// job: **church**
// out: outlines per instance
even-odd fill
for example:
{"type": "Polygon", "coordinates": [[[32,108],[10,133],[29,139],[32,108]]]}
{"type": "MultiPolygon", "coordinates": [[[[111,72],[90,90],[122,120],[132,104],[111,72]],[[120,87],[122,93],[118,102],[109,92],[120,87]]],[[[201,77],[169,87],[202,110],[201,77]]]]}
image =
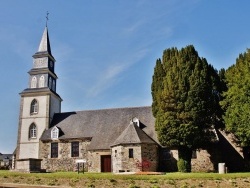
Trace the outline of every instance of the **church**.
{"type": "MultiPolygon", "coordinates": [[[[56,61],[52,54],[48,31],[48,27],[46,26],[43,33],[38,50],[33,56],[33,65],[29,72],[28,87],[20,93],[20,109],[18,129],[17,144],[12,168],[18,171],[31,172],[50,171],[74,171],[79,163],[83,166],[85,171],[92,172],[111,172],[116,173],[146,171],[150,172],[163,171],[177,171],[178,151],[174,148],[169,149],[161,146],[157,138],[157,134],[155,130],[155,120],[150,106],[91,110],[65,112],[61,112],[61,107],[62,99],[57,92],[57,76],[55,70],[56,61]]],[[[217,130],[215,132],[217,141],[210,144],[207,148],[193,151],[192,166],[192,171],[215,171],[219,162],[225,162],[229,169],[233,171],[240,171],[244,164],[244,157],[241,148],[234,145],[227,133],[217,130]]]]}

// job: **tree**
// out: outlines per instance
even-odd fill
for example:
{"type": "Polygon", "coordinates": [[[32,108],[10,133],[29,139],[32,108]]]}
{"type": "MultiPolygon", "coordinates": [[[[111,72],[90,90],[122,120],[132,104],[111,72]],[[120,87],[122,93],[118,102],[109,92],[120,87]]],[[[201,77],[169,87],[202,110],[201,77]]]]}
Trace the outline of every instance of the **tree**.
{"type": "Polygon", "coordinates": [[[232,132],[236,137],[240,143],[241,146],[244,147],[250,146],[250,123],[249,125],[250,119],[250,112],[249,108],[250,104],[250,51],[248,48],[245,53],[239,55],[239,56],[236,60],[236,64],[233,65],[226,70],[225,77],[226,82],[228,89],[223,95],[224,99],[220,103],[225,111],[225,114],[223,118],[226,126],[226,130],[232,132]]]}
{"type": "Polygon", "coordinates": [[[207,142],[211,140],[211,133],[210,129],[218,123],[218,108],[220,108],[219,103],[219,87],[220,79],[215,69],[207,63],[206,59],[199,57],[194,47],[191,45],[179,50],[175,48],[166,49],[163,53],[162,61],[158,59],[155,66],[152,84],[152,96],[153,100],[152,107],[153,114],[156,119],[155,126],[160,143],[165,146],[178,149],[180,162],[185,165],[185,172],[191,172],[191,161],[192,151],[197,148],[204,146],[207,142]]]}

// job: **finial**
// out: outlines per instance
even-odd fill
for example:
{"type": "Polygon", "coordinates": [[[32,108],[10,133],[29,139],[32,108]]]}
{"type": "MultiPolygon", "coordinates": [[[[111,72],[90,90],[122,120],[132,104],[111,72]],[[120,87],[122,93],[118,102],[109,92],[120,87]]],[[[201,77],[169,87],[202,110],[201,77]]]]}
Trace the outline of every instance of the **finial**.
{"type": "Polygon", "coordinates": [[[49,19],[48,17],[49,13],[47,10],[46,21],[46,26],[47,28],[47,23],[49,19]]]}

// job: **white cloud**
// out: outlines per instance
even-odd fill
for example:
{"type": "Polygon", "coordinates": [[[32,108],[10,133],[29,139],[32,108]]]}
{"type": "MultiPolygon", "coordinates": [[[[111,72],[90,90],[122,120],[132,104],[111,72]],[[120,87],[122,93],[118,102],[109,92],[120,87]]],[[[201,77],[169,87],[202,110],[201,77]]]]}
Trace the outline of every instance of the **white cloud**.
{"type": "Polygon", "coordinates": [[[95,97],[101,93],[102,91],[106,90],[114,84],[117,80],[117,76],[122,72],[125,70],[126,70],[126,66],[122,65],[111,65],[111,66],[107,68],[108,69],[101,71],[104,72],[100,75],[99,76],[97,81],[93,86],[88,89],[87,94],[88,97],[95,97]]]}
{"type": "Polygon", "coordinates": [[[136,32],[143,26],[144,22],[145,21],[142,20],[138,21],[134,23],[129,23],[129,25],[122,29],[121,34],[124,35],[130,35],[135,33],[136,32]]]}
{"type": "MultiPolygon", "coordinates": [[[[90,97],[95,97],[97,96],[106,90],[111,87],[119,81],[119,78],[121,74],[142,59],[147,54],[148,50],[146,49],[139,49],[131,55],[121,61],[120,60],[118,64],[116,63],[111,63],[107,69],[103,70],[101,70],[102,74],[96,75],[97,80],[92,87],[91,86],[88,90],[87,96],[90,97]]],[[[117,58],[120,58],[118,55],[117,58]]]]}

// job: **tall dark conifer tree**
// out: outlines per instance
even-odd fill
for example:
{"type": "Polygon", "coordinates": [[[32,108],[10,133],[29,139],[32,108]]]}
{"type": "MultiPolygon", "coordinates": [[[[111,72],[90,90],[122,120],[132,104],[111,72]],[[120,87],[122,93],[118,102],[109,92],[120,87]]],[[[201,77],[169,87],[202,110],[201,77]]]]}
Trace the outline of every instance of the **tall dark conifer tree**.
{"type": "Polygon", "coordinates": [[[152,86],[152,94],[153,102],[152,107],[153,113],[156,119],[156,129],[160,143],[165,146],[178,149],[180,164],[184,164],[184,168],[178,170],[186,172],[191,172],[191,162],[192,150],[202,147],[211,139],[211,131],[209,131],[216,123],[218,119],[216,112],[219,106],[219,93],[218,89],[219,77],[215,69],[207,63],[206,59],[199,57],[197,52],[194,47],[191,45],[179,50],[175,48],[166,49],[163,53],[162,62],[157,60],[154,72],[152,86]]]}
{"type": "Polygon", "coordinates": [[[238,140],[241,146],[245,148],[250,146],[250,123],[249,125],[250,119],[250,112],[249,108],[250,104],[250,48],[244,53],[239,55],[239,56],[236,60],[236,64],[233,65],[226,70],[225,77],[226,82],[228,89],[227,91],[223,93],[223,100],[221,104],[225,111],[224,119],[225,123],[226,129],[234,134],[238,140]]]}

